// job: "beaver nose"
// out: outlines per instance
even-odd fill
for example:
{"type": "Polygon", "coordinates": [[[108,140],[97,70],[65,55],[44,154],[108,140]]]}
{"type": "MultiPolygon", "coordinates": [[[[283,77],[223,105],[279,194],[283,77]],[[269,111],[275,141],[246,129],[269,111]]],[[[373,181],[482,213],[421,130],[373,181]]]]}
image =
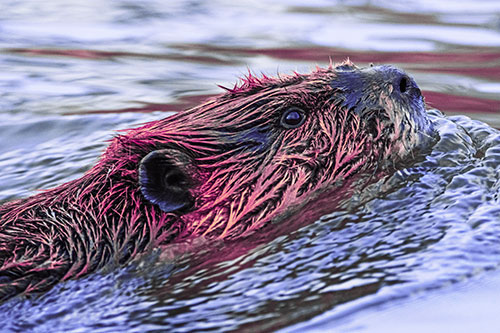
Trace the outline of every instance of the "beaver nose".
{"type": "Polygon", "coordinates": [[[400,93],[404,93],[407,92],[409,87],[410,81],[407,75],[403,74],[401,77],[396,80],[396,83],[394,87],[395,89],[399,90],[400,93]]]}
{"type": "Polygon", "coordinates": [[[411,92],[416,92],[418,96],[420,94],[420,90],[416,83],[405,73],[401,71],[397,70],[392,81],[393,89],[393,91],[399,94],[406,95],[404,94],[409,94],[411,92]]]}

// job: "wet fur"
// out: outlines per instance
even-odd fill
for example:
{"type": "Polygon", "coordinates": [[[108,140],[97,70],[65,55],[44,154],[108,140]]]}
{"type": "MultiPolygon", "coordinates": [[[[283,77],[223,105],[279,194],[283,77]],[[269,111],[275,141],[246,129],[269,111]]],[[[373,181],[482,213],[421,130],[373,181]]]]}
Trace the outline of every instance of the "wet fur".
{"type": "Polygon", "coordinates": [[[207,239],[234,239],[247,236],[273,221],[278,220],[319,193],[354,174],[384,168],[405,157],[422,141],[421,136],[428,128],[419,91],[405,100],[392,95],[393,83],[383,75],[396,69],[389,67],[363,72],[347,61],[337,67],[319,68],[311,74],[284,76],[277,78],[248,76],[240,85],[197,107],[128,131],[114,139],[97,164],[81,178],[28,198],[10,202],[0,207],[0,300],[16,294],[44,290],[59,281],[81,277],[110,263],[125,264],[138,254],[162,245],[202,236],[207,239]],[[171,157],[190,177],[190,194],[194,199],[193,206],[184,211],[165,212],[145,198],[138,185],[139,180],[138,167],[145,156],[155,150],[174,151],[171,157]],[[280,127],[280,118],[284,110],[292,106],[300,107],[308,113],[304,125],[292,130],[280,127]],[[364,82],[355,82],[354,74],[362,76],[364,82]]]}

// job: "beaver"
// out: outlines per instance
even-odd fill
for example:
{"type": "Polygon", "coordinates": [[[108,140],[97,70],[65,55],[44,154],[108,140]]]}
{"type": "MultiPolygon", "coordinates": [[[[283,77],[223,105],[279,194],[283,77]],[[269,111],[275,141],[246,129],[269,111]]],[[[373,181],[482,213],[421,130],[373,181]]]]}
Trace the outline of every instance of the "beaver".
{"type": "Polygon", "coordinates": [[[4,300],[14,295],[45,291],[59,281],[82,277],[112,262],[123,266],[139,255],[163,245],[196,238],[232,240],[248,236],[282,217],[319,193],[358,173],[388,170],[424,144],[433,131],[427,116],[423,97],[415,81],[401,70],[389,65],[358,67],[349,61],[316,69],[310,73],[275,77],[247,75],[240,83],[200,105],[161,120],[150,122],[115,137],[95,166],[80,178],[29,197],[0,205],[0,299],[4,300]]]}

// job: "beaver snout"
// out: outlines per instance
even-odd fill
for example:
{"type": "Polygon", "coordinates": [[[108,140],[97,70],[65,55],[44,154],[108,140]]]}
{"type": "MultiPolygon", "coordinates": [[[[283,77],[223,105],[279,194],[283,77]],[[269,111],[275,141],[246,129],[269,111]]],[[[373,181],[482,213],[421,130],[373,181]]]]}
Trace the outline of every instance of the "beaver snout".
{"type": "Polygon", "coordinates": [[[366,83],[374,83],[385,91],[385,88],[392,92],[392,97],[403,97],[403,96],[420,99],[421,97],[421,92],[415,80],[404,71],[396,67],[389,65],[380,65],[361,69],[361,72],[365,72],[364,81],[366,83]]]}
{"type": "Polygon", "coordinates": [[[360,117],[364,130],[386,147],[390,143],[393,148],[389,149],[383,148],[394,158],[404,156],[408,151],[407,147],[417,146],[424,142],[426,138],[432,136],[432,128],[426,116],[425,105],[420,89],[414,79],[402,70],[391,65],[380,65],[361,68],[348,64],[336,68],[334,76],[330,84],[334,91],[334,101],[340,101],[342,107],[349,109],[352,113],[360,117]]]}
{"type": "Polygon", "coordinates": [[[343,101],[342,106],[352,109],[356,114],[361,115],[369,111],[370,113],[374,110],[384,110],[388,113],[394,113],[396,109],[400,109],[399,113],[416,113],[420,115],[424,108],[423,100],[421,92],[415,81],[405,72],[395,67],[387,65],[380,65],[366,68],[348,67],[344,66],[336,70],[335,76],[330,84],[336,93],[334,99],[343,101]]]}
{"type": "Polygon", "coordinates": [[[395,90],[399,90],[400,93],[404,93],[408,92],[409,87],[410,83],[410,79],[405,75],[401,75],[403,76],[397,78],[396,83],[395,85],[394,83],[394,88],[395,90]]]}
{"type": "Polygon", "coordinates": [[[419,99],[423,97],[418,86],[414,80],[407,74],[403,71],[399,69],[390,66],[386,66],[389,67],[389,81],[392,86],[393,93],[397,95],[411,97],[419,99]]]}

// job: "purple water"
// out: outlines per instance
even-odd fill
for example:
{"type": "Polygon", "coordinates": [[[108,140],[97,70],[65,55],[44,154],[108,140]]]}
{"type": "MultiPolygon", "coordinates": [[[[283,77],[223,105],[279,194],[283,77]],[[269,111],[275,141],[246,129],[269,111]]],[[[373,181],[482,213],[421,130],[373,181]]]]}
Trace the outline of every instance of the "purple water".
{"type": "Polygon", "coordinates": [[[452,118],[430,111],[442,140],[417,162],[350,198],[341,209],[309,225],[257,247],[225,245],[216,253],[233,253],[214,260],[214,252],[196,253],[172,263],[153,257],[124,268],[95,273],[83,279],[67,282],[34,299],[14,298],[0,306],[0,319],[4,331],[42,332],[269,331],[442,332],[497,332],[500,326],[494,300],[500,291],[500,133],[494,128],[500,128],[500,2],[412,1],[395,4],[391,1],[225,1],[88,1],[82,2],[21,0],[0,5],[0,201],[23,197],[81,176],[97,159],[115,130],[167,116],[199,103],[208,96],[222,92],[218,85],[231,86],[249,70],[269,74],[309,71],[315,66],[349,58],[359,65],[390,62],[412,74],[422,89],[428,104],[452,118]],[[464,115],[482,122],[454,115],[464,115]]]}

